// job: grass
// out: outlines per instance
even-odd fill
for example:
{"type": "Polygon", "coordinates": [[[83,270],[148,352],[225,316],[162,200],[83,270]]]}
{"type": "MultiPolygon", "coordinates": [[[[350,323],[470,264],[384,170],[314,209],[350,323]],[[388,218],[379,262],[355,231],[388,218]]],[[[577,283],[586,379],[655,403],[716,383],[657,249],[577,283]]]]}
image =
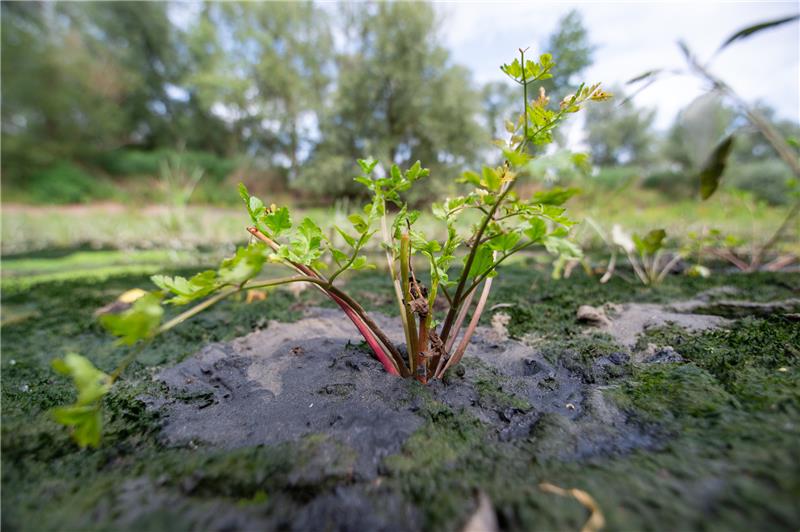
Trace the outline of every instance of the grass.
{"type": "MultiPolygon", "coordinates": [[[[171,248],[200,248],[228,246],[247,240],[244,228],[249,221],[244,209],[202,206],[191,206],[181,215],[164,206],[133,207],[116,204],[98,204],[94,205],[39,207],[4,205],[2,211],[2,255],[27,252],[54,247],[70,248],[89,243],[94,247],[119,249],[164,247],[171,248]]],[[[715,228],[749,242],[766,240],[782,221],[786,208],[775,207],[759,210],[755,217],[728,195],[720,194],[705,202],[693,200],[667,201],[657,192],[631,189],[621,193],[599,190],[586,192],[568,204],[568,214],[578,221],[590,216],[608,229],[616,223],[631,231],[643,233],[656,228],[665,228],[674,242],[683,243],[687,233],[705,228],[715,228]]],[[[309,215],[322,227],[331,227],[334,223],[347,226],[345,214],[332,208],[292,209],[295,220],[309,215]]],[[[602,245],[589,226],[581,223],[576,230],[580,239],[590,248],[602,245]]],[[[443,228],[427,213],[418,222],[419,228],[429,235],[439,235],[443,228]]],[[[784,245],[786,251],[800,253],[800,237],[789,234],[784,245]]]]}

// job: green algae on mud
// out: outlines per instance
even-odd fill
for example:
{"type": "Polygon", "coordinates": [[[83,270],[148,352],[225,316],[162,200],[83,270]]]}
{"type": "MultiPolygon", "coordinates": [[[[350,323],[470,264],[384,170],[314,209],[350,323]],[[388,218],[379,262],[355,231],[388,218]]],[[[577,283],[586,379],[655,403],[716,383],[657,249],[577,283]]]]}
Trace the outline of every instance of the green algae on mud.
{"type": "MultiPolygon", "coordinates": [[[[187,529],[204,524],[239,526],[256,522],[292,529],[292,515],[304,515],[308,525],[326,514],[322,499],[366,513],[383,503],[414,528],[457,530],[475,506],[474,492],[481,489],[491,498],[503,530],[578,529],[587,516],[578,503],[541,492],[536,486],[543,481],[585,490],[598,501],[611,529],[681,528],[723,530],[762,528],[796,530],[800,522],[800,468],[796,442],[800,440],[800,391],[797,323],[784,317],[740,319],[731,329],[692,334],[668,328],[651,331],[643,341],[673,346],[686,362],[644,365],[627,362],[618,373],[602,375],[605,393],[659,434],[657,447],[585,460],[546,458],[535,436],[499,442],[492,427],[466,412],[445,405],[426,388],[414,385],[425,421],[398,453],[383,460],[380,486],[352,479],[352,451],[321,434],[297,444],[224,450],[201,447],[168,448],[158,441],[159,418],[146,409],[138,397],[153,387],[152,374],[193,354],[209,342],[234,338],[266,324],[268,319],[294,320],[304,304],[321,302],[309,290],[297,299],[287,292],[273,291],[266,301],[246,305],[233,300],[152,343],[108,399],[109,427],[101,449],[79,451],[63,430],[48,418],[47,409],[70,400],[68,383],[49,369],[49,361],[73,349],[89,357],[102,369],[111,368],[124,353],[115,348],[94,321],[92,312],[128,288],[147,285],[146,276],[132,276],[38,284],[35,290],[7,288],[3,292],[3,305],[23,305],[37,314],[3,326],[2,386],[3,526],[11,530],[80,528],[187,529]]],[[[719,275],[710,279],[672,278],[655,290],[614,280],[606,286],[581,276],[553,283],[545,273],[517,267],[504,270],[490,305],[506,302],[511,336],[537,335],[538,346],[548,359],[582,366],[623,349],[604,336],[584,336],[573,316],[578,305],[633,301],[662,302],[687,298],[716,285],[737,287],[741,299],[764,301],[798,296],[800,274],[719,275]]],[[[491,370],[476,368],[485,373],[479,399],[499,407],[526,408],[510,383],[491,384],[491,370]]],[[[348,281],[357,294],[375,289],[378,279],[348,281]]],[[[384,302],[365,300],[374,310],[384,302]]],[[[449,386],[459,386],[455,373],[449,386]]]]}

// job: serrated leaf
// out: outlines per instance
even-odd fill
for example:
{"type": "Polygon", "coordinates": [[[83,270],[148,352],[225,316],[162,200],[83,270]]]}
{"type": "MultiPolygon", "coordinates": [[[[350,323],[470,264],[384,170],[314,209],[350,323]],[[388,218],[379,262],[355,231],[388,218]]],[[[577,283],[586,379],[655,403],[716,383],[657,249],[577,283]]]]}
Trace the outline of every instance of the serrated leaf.
{"type": "Polygon", "coordinates": [[[402,179],[402,174],[399,168],[395,163],[391,167],[390,171],[391,177],[393,181],[398,182],[402,179]]]}
{"type": "Polygon", "coordinates": [[[365,177],[358,176],[360,177],[354,177],[354,181],[364,185],[370,189],[372,189],[375,182],[372,179],[365,177]]]}
{"type": "Polygon", "coordinates": [[[378,162],[377,160],[371,159],[358,159],[357,161],[363,172],[368,177],[373,171],[378,162]]]}
{"type": "Polygon", "coordinates": [[[217,278],[217,274],[213,269],[198,273],[189,280],[179,276],[173,277],[161,275],[155,275],[151,277],[152,282],[165,291],[176,295],[165,302],[177,305],[182,305],[199,298],[204,297],[217,289],[220,285],[217,278]]]}
{"type": "Polygon", "coordinates": [[[161,297],[155,293],[149,293],[134,302],[129,309],[119,314],[104,314],[99,319],[100,323],[112,334],[119,337],[121,343],[131,345],[140,340],[148,338],[155,334],[164,312],[160,304],[161,297]]]}
{"type": "Polygon", "coordinates": [[[576,188],[565,188],[556,187],[549,190],[537,192],[533,195],[531,202],[544,205],[551,205],[558,206],[563,204],[569,199],[580,192],[580,190],[576,188]]]}
{"type": "Polygon", "coordinates": [[[700,193],[703,200],[710,198],[718,188],[721,177],[725,169],[727,162],[733,143],[734,136],[731,134],[722,140],[714,149],[699,174],[700,184],[700,193]]]}
{"type": "Polygon", "coordinates": [[[494,262],[492,249],[487,244],[482,244],[476,251],[474,258],[468,273],[468,278],[473,278],[486,272],[491,267],[494,262]]]}
{"type": "Polygon", "coordinates": [[[481,187],[481,177],[476,172],[472,171],[464,171],[461,178],[456,181],[462,183],[468,183],[473,185],[477,187],[481,187]]]}
{"type": "Polygon", "coordinates": [[[528,222],[529,227],[523,231],[525,236],[533,242],[538,242],[543,239],[547,232],[547,225],[545,221],[539,218],[530,218],[528,222]]]}
{"type": "Polygon", "coordinates": [[[253,216],[257,217],[261,215],[265,209],[264,203],[258,198],[254,196],[250,196],[248,203],[249,209],[253,216]]]}
{"type": "Polygon", "coordinates": [[[292,224],[289,212],[287,207],[282,207],[278,208],[275,208],[263,217],[263,222],[270,231],[275,238],[292,227],[292,224]]]}
{"type": "Polygon", "coordinates": [[[514,232],[510,232],[495,237],[488,241],[487,243],[492,250],[503,252],[511,251],[521,238],[521,234],[514,232]]]}
{"type": "Polygon", "coordinates": [[[239,247],[233,257],[228,258],[223,261],[218,271],[220,281],[230,284],[239,285],[259,274],[267,257],[265,245],[260,242],[255,242],[246,247],[239,247]]]}
{"type": "Polygon", "coordinates": [[[96,402],[110,390],[111,384],[110,376],[99,370],[86,358],[75,353],[69,353],[62,359],[56,359],[52,361],[52,366],[57,372],[72,378],[78,392],[77,405],[86,405],[96,402]]]}
{"type": "Polygon", "coordinates": [[[306,265],[310,265],[319,259],[322,254],[322,249],[321,247],[323,235],[321,230],[311,218],[306,217],[298,227],[296,232],[288,245],[282,246],[278,251],[280,256],[291,261],[306,265]]]}
{"type": "Polygon", "coordinates": [[[485,187],[488,190],[493,192],[499,190],[501,183],[501,179],[496,169],[484,166],[482,169],[482,176],[481,185],[485,187]]]}
{"type": "Polygon", "coordinates": [[[73,427],[72,436],[78,445],[82,447],[98,447],[101,441],[102,429],[102,413],[99,404],[76,406],[58,407],[50,410],[54,420],[63,425],[73,427]]]}
{"type": "Polygon", "coordinates": [[[367,231],[369,227],[367,222],[361,215],[357,214],[352,214],[348,216],[348,219],[352,224],[355,230],[359,233],[363,233],[367,231]]]}
{"type": "Polygon", "coordinates": [[[530,155],[526,153],[513,150],[504,149],[503,154],[504,158],[514,167],[520,167],[525,165],[529,163],[531,159],[530,155]]]}

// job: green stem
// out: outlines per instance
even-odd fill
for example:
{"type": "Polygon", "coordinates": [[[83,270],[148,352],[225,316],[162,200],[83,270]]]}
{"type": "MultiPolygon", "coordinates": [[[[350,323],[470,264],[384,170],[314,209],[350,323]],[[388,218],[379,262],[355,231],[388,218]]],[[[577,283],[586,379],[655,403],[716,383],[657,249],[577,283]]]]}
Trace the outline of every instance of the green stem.
{"type": "MultiPolygon", "coordinates": [[[[479,246],[476,244],[470,251],[459,279],[455,294],[453,296],[453,304],[450,308],[446,316],[442,331],[441,338],[443,342],[446,342],[456,315],[459,309],[467,280],[468,276],[470,270],[479,246]]],[[[475,236],[475,243],[480,242],[485,231],[499,206],[511,189],[512,181],[499,196],[489,211],[484,218],[480,227],[475,236]]]]}
{"type": "Polygon", "coordinates": [[[401,287],[403,299],[403,311],[405,315],[404,326],[404,330],[406,337],[409,366],[412,376],[416,373],[416,359],[418,351],[416,323],[409,303],[411,299],[410,288],[410,239],[407,231],[401,236],[400,255],[400,265],[401,287]]]}

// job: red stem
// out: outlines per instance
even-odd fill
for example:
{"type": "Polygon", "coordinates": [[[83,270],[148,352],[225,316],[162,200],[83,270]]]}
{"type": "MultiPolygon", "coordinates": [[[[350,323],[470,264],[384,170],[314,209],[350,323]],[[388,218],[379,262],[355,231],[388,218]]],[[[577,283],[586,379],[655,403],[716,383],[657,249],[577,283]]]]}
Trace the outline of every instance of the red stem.
{"type": "MultiPolygon", "coordinates": [[[[394,363],[390,360],[383,347],[378,341],[371,330],[362,319],[344,300],[320,286],[327,295],[337,303],[356,327],[365,340],[372,349],[376,357],[390,374],[400,376],[399,370],[395,367],[394,363]]],[[[247,230],[256,237],[270,245],[273,249],[277,249],[277,244],[254,227],[248,227],[247,230]]],[[[312,277],[320,277],[314,270],[302,264],[292,263],[293,267],[305,274],[312,277]]]]}
{"type": "Polygon", "coordinates": [[[339,305],[361,334],[372,349],[376,357],[382,364],[388,373],[396,376],[400,376],[399,372],[387,355],[381,345],[360,317],[342,300],[336,295],[328,293],[329,296],[339,305]]]}

